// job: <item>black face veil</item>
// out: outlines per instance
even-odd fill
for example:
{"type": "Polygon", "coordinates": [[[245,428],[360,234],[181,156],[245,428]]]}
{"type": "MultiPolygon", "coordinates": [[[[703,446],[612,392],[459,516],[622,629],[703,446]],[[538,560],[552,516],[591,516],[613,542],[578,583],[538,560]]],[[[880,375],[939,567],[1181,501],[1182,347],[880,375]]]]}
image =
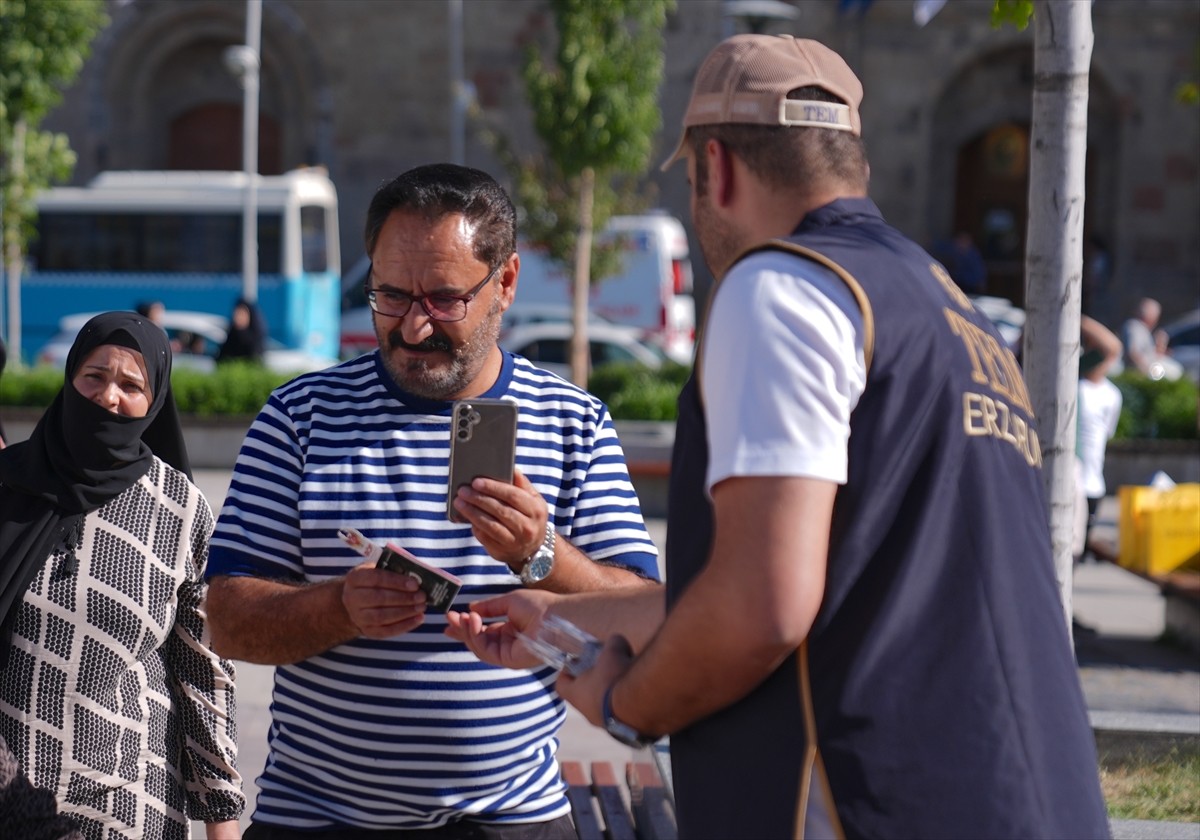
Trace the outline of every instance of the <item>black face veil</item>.
{"type": "MultiPolygon", "coordinates": [[[[36,572],[53,549],[76,527],[79,519],[129,488],[150,469],[154,455],[192,477],[170,382],[172,354],[168,338],[161,328],[134,312],[107,312],[94,317],[81,329],[67,358],[64,386],[41,418],[29,439],[0,450],[0,617],[7,616],[12,605],[19,602],[36,572]],[[86,399],[76,391],[71,381],[82,363],[98,346],[116,345],[140,351],[145,361],[152,401],[145,418],[121,417],[86,399]]],[[[5,630],[0,637],[6,655],[9,620],[4,620],[5,630]]]]}

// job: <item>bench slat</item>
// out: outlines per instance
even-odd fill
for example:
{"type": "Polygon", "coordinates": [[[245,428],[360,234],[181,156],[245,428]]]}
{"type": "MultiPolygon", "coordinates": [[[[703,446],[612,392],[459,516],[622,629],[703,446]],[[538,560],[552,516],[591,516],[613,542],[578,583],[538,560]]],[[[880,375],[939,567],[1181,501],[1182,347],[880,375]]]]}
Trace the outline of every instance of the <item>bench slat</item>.
{"type": "Polygon", "coordinates": [[[616,773],[611,764],[607,762],[592,762],[591,767],[592,791],[598,804],[606,825],[605,836],[608,840],[637,840],[632,818],[625,804],[616,773]]]}
{"type": "Polygon", "coordinates": [[[578,836],[582,840],[604,840],[603,828],[592,797],[591,787],[580,762],[572,761],[562,763],[562,773],[564,780],[568,786],[567,797],[571,805],[573,818],[578,836]]]}
{"type": "Polygon", "coordinates": [[[642,840],[676,840],[678,832],[674,811],[661,777],[654,765],[649,762],[631,762],[626,765],[626,778],[630,793],[631,807],[638,836],[642,840]]]}

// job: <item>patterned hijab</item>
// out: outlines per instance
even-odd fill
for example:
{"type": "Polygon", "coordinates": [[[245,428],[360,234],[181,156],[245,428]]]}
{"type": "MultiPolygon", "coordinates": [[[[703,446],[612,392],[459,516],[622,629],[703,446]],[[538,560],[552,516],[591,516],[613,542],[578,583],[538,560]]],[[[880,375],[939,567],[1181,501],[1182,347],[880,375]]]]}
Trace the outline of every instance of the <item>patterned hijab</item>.
{"type": "Polygon", "coordinates": [[[192,477],[170,382],[172,354],[167,336],[160,327],[134,312],[108,312],[93,317],[80,331],[67,358],[63,388],[40,419],[29,439],[0,450],[0,618],[5,628],[0,637],[6,655],[10,608],[22,600],[28,585],[49,555],[64,541],[73,545],[81,517],[124,492],[149,471],[154,455],[192,477]],[[81,396],[71,382],[80,366],[96,348],[106,345],[116,345],[139,351],[145,360],[152,400],[146,416],[138,418],[117,415],[81,396]]]}

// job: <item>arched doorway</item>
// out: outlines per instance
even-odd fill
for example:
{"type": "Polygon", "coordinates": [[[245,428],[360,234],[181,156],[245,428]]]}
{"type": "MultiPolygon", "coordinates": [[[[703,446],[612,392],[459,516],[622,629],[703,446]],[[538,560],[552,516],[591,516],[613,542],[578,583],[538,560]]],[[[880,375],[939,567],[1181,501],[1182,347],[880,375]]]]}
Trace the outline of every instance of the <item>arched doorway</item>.
{"type": "MultiPolygon", "coordinates": [[[[1025,45],[1000,49],[974,58],[950,80],[937,99],[934,109],[929,183],[941,187],[930,191],[929,232],[932,242],[947,241],[960,231],[970,233],[982,254],[986,269],[985,293],[1007,298],[1022,307],[1025,303],[1024,268],[1029,176],[1029,141],[1032,112],[1033,50],[1025,45]]],[[[1085,241],[1113,240],[1118,169],[1102,162],[1117,160],[1117,104],[1110,87],[1093,67],[1089,88],[1085,218],[1085,241]]],[[[1085,276],[1084,311],[1090,311],[1101,292],[1089,287],[1085,276]]]]}
{"type": "MultiPolygon", "coordinates": [[[[182,170],[239,170],[243,169],[242,154],[242,128],[243,110],[241,106],[225,103],[208,103],[194,107],[170,120],[168,128],[168,168],[182,170]]],[[[265,175],[280,174],[282,170],[279,123],[270,115],[260,114],[258,132],[258,172],[265,175]]]]}
{"type": "MultiPolygon", "coordinates": [[[[244,38],[244,8],[239,4],[209,0],[193,0],[187,3],[133,3],[123,6],[98,54],[102,60],[92,120],[104,130],[93,166],[116,169],[164,169],[169,168],[241,170],[241,120],[243,93],[223,62],[224,49],[244,38]]],[[[325,73],[303,17],[286,4],[268,3],[264,9],[260,86],[259,173],[273,174],[302,165],[330,162],[332,101],[325,73]]]]}

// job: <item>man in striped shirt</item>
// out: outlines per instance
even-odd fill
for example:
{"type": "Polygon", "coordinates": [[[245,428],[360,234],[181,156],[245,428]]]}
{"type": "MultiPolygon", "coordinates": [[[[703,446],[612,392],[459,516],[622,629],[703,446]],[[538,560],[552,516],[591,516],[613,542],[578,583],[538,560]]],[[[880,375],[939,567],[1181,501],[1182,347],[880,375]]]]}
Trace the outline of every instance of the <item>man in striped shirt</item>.
{"type": "Polygon", "coordinates": [[[410,170],[378,190],[368,212],[365,245],[373,264],[366,283],[380,349],[324,371],[304,375],[276,390],[247,433],[212,542],[208,607],[215,649],[229,657],[276,666],[269,755],[248,839],[402,837],[566,838],[575,836],[555,755],[565,707],[553,689],[554,672],[546,668],[515,672],[492,668],[443,635],[445,615],[426,608],[425,596],[410,578],[368,565],[337,537],[339,529],[354,527],[376,543],[394,542],[464,582],[456,606],[524,586],[566,593],[655,584],[657,560],[608,410],[593,396],[496,346],[501,317],[517,291],[520,260],[515,251],[515,213],[509,198],[489,175],[460,166],[432,165],[410,170]],[[510,398],[519,404],[516,467],[512,484],[479,478],[459,491],[452,504],[466,522],[449,522],[446,515],[451,401],[467,397],[510,398]]]}

